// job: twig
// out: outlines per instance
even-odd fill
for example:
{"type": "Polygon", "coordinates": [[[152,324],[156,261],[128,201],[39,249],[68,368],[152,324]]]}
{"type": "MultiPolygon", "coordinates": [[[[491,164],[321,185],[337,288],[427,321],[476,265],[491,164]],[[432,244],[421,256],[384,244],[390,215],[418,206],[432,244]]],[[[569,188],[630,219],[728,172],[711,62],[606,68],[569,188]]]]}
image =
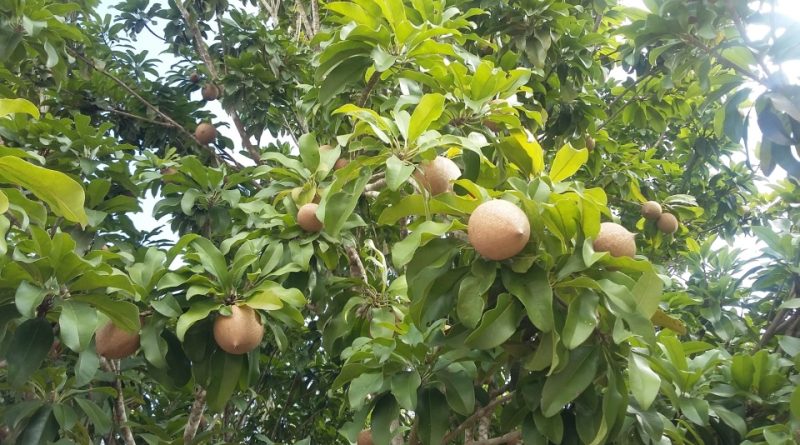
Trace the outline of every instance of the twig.
{"type": "Polygon", "coordinates": [[[371,92],[376,85],[380,79],[381,72],[377,71],[373,72],[360,96],[358,103],[357,103],[359,107],[364,107],[371,92]]]}
{"type": "MultiPolygon", "coordinates": [[[[67,47],[67,51],[75,57],[81,60],[89,66],[112,80],[147,107],[171,125],[179,130],[192,140],[199,146],[210,153],[218,163],[222,163],[220,156],[212,149],[198,140],[193,133],[189,131],[168,115],[156,107],[116,76],[103,68],[99,67],[94,63],[73,49],[67,47]]],[[[243,167],[231,157],[230,159],[233,163],[232,167],[236,169],[243,167]]]]}
{"type": "Polygon", "coordinates": [[[173,124],[169,122],[164,121],[160,121],[148,118],[113,108],[105,108],[104,111],[106,111],[128,117],[150,123],[150,124],[164,126],[170,128],[175,128],[173,124]]]}
{"type": "MultiPolygon", "coordinates": [[[[625,97],[630,91],[634,89],[642,82],[650,76],[650,72],[638,78],[631,84],[620,94],[606,107],[610,110],[614,108],[617,103],[625,97]]],[[[624,104],[616,110],[603,122],[597,127],[595,131],[598,131],[603,128],[615,118],[626,108],[629,102],[624,104]]]]}
{"type": "MultiPolygon", "coordinates": [[[[220,78],[213,60],[211,57],[204,39],[196,21],[192,20],[189,12],[181,0],[175,0],[175,3],[194,38],[196,50],[206,66],[213,81],[217,84],[220,78]]],[[[238,132],[239,132],[242,143],[250,155],[258,152],[253,146],[241,122],[237,111],[229,107],[224,110],[231,115],[238,132]]],[[[257,163],[260,163],[260,155],[252,159],[257,163]]],[[[222,33],[221,28],[218,32],[222,33]]]]}
{"type": "MultiPolygon", "coordinates": [[[[758,348],[762,349],[776,333],[784,318],[787,313],[787,309],[781,309],[775,316],[771,321],[761,338],[758,344],[758,348]]],[[[792,288],[788,296],[787,300],[791,299],[797,292],[797,282],[792,284],[792,288]]]]}
{"type": "Polygon", "coordinates": [[[521,438],[521,431],[513,431],[499,437],[488,439],[467,442],[466,445],[498,445],[505,444],[514,443],[521,438]]]}
{"type": "Polygon", "coordinates": [[[370,192],[378,191],[382,189],[386,186],[387,182],[385,178],[381,178],[372,183],[366,185],[365,187],[365,191],[370,192]]]}
{"type": "Polygon", "coordinates": [[[295,1],[296,12],[300,21],[305,29],[307,39],[310,40],[314,37],[314,29],[309,19],[301,0],[295,1]]]}
{"type": "Polygon", "coordinates": [[[203,418],[203,412],[205,408],[206,394],[206,390],[199,386],[195,390],[195,397],[183,436],[184,444],[189,445],[194,438],[196,434],[202,418],[203,418]]]}
{"type": "Polygon", "coordinates": [[[732,17],[735,25],[743,41],[754,56],[766,76],[769,78],[770,72],[764,60],[763,54],[752,49],[754,46],[748,35],[743,23],[743,19],[739,14],[732,2],[732,0],[726,0],[726,6],[732,17]]]}
{"type": "Polygon", "coordinates": [[[119,374],[117,372],[119,368],[114,366],[113,363],[101,357],[101,364],[105,371],[116,374],[113,385],[117,393],[115,400],[114,415],[115,413],[115,421],[122,434],[125,445],[136,445],[134,437],[130,428],[127,424],[127,415],[125,405],[124,395],[119,374]]]}
{"type": "Polygon", "coordinates": [[[311,5],[312,25],[313,33],[312,37],[318,33],[320,29],[320,24],[319,9],[318,0],[310,0],[311,5]]]}
{"type": "Polygon", "coordinates": [[[367,281],[367,274],[359,255],[355,247],[351,245],[345,245],[345,249],[348,256],[350,267],[350,272],[352,277],[358,278],[365,282],[367,281]]]}
{"type": "Polygon", "coordinates": [[[442,444],[446,444],[454,440],[458,437],[459,433],[493,411],[497,406],[507,402],[513,398],[513,393],[506,393],[489,402],[486,406],[477,410],[469,417],[452,431],[445,436],[442,441],[442,444]]]}
{"type": "Polygon", "coordinates": [[[270,437],[274,439],[283,418],[289,406],[293,403],[293,399],[296,391],[301,379],[299,373],[296,373],[291,385],[285,402],[278,417],[277,418],[273,427],[270,437]]]}
{"type": "Polygon", "coordinates": [[[724,66],[735,71],[740,74],[753,80],[759,83],[763,83],[761,78],[751,71],[736,64],[722,55],[719,51],[706,45],[692,34],[686,34],[685,36],[687,41],[705,52],[709,55],[713,56],[724,66]]]}

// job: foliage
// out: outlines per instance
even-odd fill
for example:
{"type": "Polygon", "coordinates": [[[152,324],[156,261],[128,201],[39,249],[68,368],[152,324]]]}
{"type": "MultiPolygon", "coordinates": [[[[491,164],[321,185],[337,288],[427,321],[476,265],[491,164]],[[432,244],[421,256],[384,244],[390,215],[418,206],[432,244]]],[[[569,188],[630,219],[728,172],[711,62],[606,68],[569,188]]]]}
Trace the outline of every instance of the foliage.
{"type": "Polygon", "coordinates": [[[12,443],[353,443],[361,430],[370,427],[376,444],[621,443],[793,443],[800,440],[800,189],[800,93],[796,82],[776,67],[800,58],[800,28],[764,2],[740,0],[646,0],[647,11],[608,0],[447,0],[261,1],[254,3],[123,1],[111,15],[99,15],[96,2],[0,1],[0,425],[0,440],[12,443]],[[505,261],[488,261],[473,250],[465,234],[471,211],[489,199],[506,199],[526,212],[532,237],[521,253],[505,261]],[[267,329],[261,346],[243,356],[225,353],[214,342],[214,321],[229,314],[232,303],[253,307],[267,329]],[[440,155],[453,159],[463,171],[452,192],[432,196],[415,182],[420,163],[440,155]],[[129,358],[111,361],[97,355],[95,333],[108,323],[140,335],[141,349],[129,358]],[[592,248],[603,221],[616,221],[636,233],[637,257],[615,257],[592,248]],[[664,234],[639,214],[640,203],[654,199],[681,221],[675,235],[664,234]],[[307,233],[296,222],[299,207],[314,202],[324,231],[307,233]],[[206,82],[220,86],[222,116],[213,115],[196,96],[206,82]],[[145,201],[155,201],[153,215],[169,226],[146,232],[135,223],[145,201]],[[209,146],[193,137],[195,125],[210,121],[227,130],[209,146]],[[168,70],[138,42],[159,39],[175,64],[168,70]],[[752,119],[764,136],[756,148],[748,145],[752,119]],[[769,28],[760,40],[747,31],[760,24],[769,28]]]}

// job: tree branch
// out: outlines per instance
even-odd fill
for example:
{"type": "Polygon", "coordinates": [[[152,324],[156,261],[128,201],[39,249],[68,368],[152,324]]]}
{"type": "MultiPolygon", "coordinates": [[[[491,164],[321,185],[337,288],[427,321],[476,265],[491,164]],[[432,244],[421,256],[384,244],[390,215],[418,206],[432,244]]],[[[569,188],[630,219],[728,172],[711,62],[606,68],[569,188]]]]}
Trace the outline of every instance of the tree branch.
{"type": "Polygon", "coordinates": [[[690,34],[685,35],[687,41],[708,54],[715,57],[718,61],[722,65],[737,72],[738,73],[755,81],[763,84],[762,79],[757,75],[748,69],[741,67],[725,57],[716,49],[706,45],[694,35],[690,34]]]}
{"type": "Polygon", "coordinates": [[[381,72],[377,71],[373,72],[360,96],[358,103],[357,103],[359,107],[364,107],[371,92],[374,88],[380,79],[381,72]]]}
{"type": "Polygon", "coordinates": [[[199,386],[197,386],[195,390],[195,397],[183,436],[184,444],[189,445],[194,438],[203,417],[203,412],[205,408],[206,394],[206,390],[199,386]]]}
{"type": "Polygon", "coordinates": [[[101,364],[104,370],[115,374],[115,377],[113,385],[117,393],[114,406],[115,422],[120,430],[125,444],[128,445],[136,445],[134,437],[130,428],[127,424],[127,416],[123,390],[117,366],[116,370],[113,364],[101,356],[101,364]]]}
{"type": "Polygon", "coordinates": [[[513,431],[499,437],[488,439],[474,441],[468,442],[464,445],[497,445],[514,443],[521,438],[521,431],[513,431]]]}
{"type": "Polygon", "coordinates": [[[105,108],[102,110],[143,121],[151,124],[156,125],[164,126],[170,128],[176,128],[172,123],[164,121],[160,121],[141,116],[121,110],[113,108],[105,108]]]}
{"type": "Polygon", "coordinates": [[[365,282],[367,281],[367,276],[366,271],[361,260],[357,250],[354,246],[350,245],[345,245],[345,249],[348,256],[350,267],[350,272],[352,277],[358,278],[365,282]]]}
{"type": "Polygon", "coordinates": [[[302,23],[305,30],[307,39],[310,40],[313,38],[315,33],[314,28],[308,17],[308,15],[302,3],[302,0],[295,0],[295,8],[299,19],[302,23]]]}
{"type": "Polygon", "coordinates": [[[513,398],[513,393],[507,393],[500,396],[491,401],[484,407],[477,410],[469,417],[452,431],[445,436],[442,441],[442,444],[446,444],[456,439],[461,431],[470,426],[480,419],[491,413],[497,406],[507,402],[513,398]]]}
{"type": "Polygon", "coordinates": [[[743,41],[752,54],[767,77],[771,74],[766,64],[762,53],[753,50],[753,42],[750,40],[743,22],[743,18],[741,17],[733,4],[732,0],[726,0],[726,6],[733,19],[733,21],[743,41]]]}
{"type": "MultiPolygon", "coordinates": [[[[181,0],[175,0],[175,3],[194,38],[195,42],[195,46],[198,54],[206,66],[213,81],[218,84],[220,77],[215,64],[211,57],[204,39],[196,21],[192,20],[189,12],[181,0]]],[[[261,160],[257,148],[253,146],[240,119],[238,112],[229,106],[224,109],[232,117],[243,144],[251,158],[258,164],[261,160]]],[[[218,33],[222,34],[221,28],[218,33]]]]}
{"type": "MultiPolygon", "coordinates": [[[[202,143],[189,131],[172,118],[139,94],[118,77],[103,68],[99,67],[94,63],[81,54],[67,46],[67,51],[75,57],[81,60],[90,67],[112,80],[149,109],[154,112],[171,126],[177,129],[193,141],[204,150],[208,151],[219,164],[223,163],[219,155],[210,147],[202,143]]],[[[231,158],[225,152],[221,153],[232,163],[231,167],[235,169],[239,169],[243,166],[231,158]]]]}

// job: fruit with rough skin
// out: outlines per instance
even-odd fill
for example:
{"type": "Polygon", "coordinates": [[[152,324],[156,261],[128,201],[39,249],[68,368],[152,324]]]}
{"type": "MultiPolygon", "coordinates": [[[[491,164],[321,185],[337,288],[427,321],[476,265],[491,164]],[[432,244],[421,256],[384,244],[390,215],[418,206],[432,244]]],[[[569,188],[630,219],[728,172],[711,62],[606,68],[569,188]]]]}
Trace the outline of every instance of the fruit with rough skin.
{"type": "Polygon", "coordinates": [[[491,260],[504,260],[512,257],[522,251],[530,239],[530,223],[526,215],[519,207],[508,201],[496,199],[481,204],[473,212],[468,221],[468,238],[470,243],[480,255],[491,260]]]}
{"type": "Polygon", "coordinates": [[[641,207],[641,215],[645,218],[649,220],[658,220],[662,213],[662,209],[661,205],[657,202],[653,201],[648,201],[643,203],[641,207]]]}
{"type": "Polygon", "coordinates": [[[134,354],[140,346],[140,336],[138,332],[130,332],[117,327],[113,322],[109,322],[95,333],[96,353],[108,359],[120,359],[125,358],[134,354]]]}
{"type": "Polygon", "coordinates": [[[374,442],[373,442],[371,430],[362,430],[358,435],[357,441],[357,445],[374,445],[374,442]]]}
{"type": "Polygon", "coordinates": [[[419,185],[433,195],[449,192],[453,190],[452,182],[461,176],[461,172],[457,164],[450,159],[442,156],[438,156],[430,161],[426,161],[420,164],[419,170],[414,173],[414,177],[419,185]]]}
{"type": "Polygon", "coordinates": [[[679,226],[679,223],[677,219],[673,214],[669,213],[662,213],[657,222],[657,226],[659,230],[666,234],[672,234],[676,232],[679,226]]]}
{"type": "Polygon", "coordinates": [[[201,91],[201,94],[204,100],[209,101],[214,101],[219,97],[220,93],[219,87],[212,83],[207,83],[209,84],[204,85],[201,91]]]}
{"type": "Polygon", "coordinates": [[[297,218],[298,225],[304,230],[308,232],[320,232],[323,228],[323,223],[317,218],[316,213],[319,204],[313,203],[308,203],[300,207],[298,211],[297,218]]]}
{"type": "Polygon", "coordinates": [[[608,252],[615,257],[635,257],[636,251],[635,234],[630,232],[624,227],[618,224],[609,222],[601,223],[600,231],[593,243],[593,247],[596,252],[608,252]]]}
{"type": "Polygon", "coordinates": [[[334,170],[338,170],[343,168],[347,166],[349,163],[348,159],[342,158],[338,158],[334,164],[334,170]]]}
{"type": "Polygon", "coordinates": [[[217,130],[212,124],[208,123],[202,123],[197,126],[194,134],[196,139],[202,144],[207,145],[214,141],[217,135],[217,130]]]}
{"type": "Polygon", "coordinates": [[[259,316],[254,309],[248,306],[242,306],[230,305],[231,312],[230,316],[219,315],[215,320],[213,330],[215,340],[221,349],[231,354],[239,355],[248,353],[260,345],[264,335],[264,327],[259,316]]]}

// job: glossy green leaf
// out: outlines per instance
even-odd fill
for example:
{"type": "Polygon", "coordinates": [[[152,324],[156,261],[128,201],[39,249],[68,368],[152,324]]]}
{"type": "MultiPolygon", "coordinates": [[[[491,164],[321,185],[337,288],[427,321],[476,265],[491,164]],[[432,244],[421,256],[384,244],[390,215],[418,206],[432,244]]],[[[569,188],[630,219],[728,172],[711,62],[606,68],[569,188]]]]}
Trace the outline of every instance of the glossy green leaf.
{"type": "Polygon", "coordinates": [[[594,346],[587,345],[577,349],[570,354],[569,363],[559,372],[554,374],[547,378],[542,391],[541,408],[544,417],[550,417],[559,413],[566,404],[576,399],[593,381],[597,371],[600,355],[598,349],[594,346]]]}
{"type": "Polygon", "coordinates": [[[181,341],[184,341],[184,337],[188,329],[195,323],[208,317],[211,312],[219,309],[223,304],[210,300],[201,300],[199,301],[193,301],[189,309],[182,315],[178,318],[176,329],[176,334],[181,341]]]}
{"type": "Polygon", "coordinates": [[[48,321],[42,318],[34,318],[25,321],[18,326],[11,341],[7,354],[8,368],[8,383],[15,387],[23,385],[29,378],[41,365],[52,345],[54,339],[52,327],[48,321]]]}
{"type": "Polygon", "coordinates": [[[588,149],[583,149],[577,150],[567,144],[557,152],[552,164],[549,174],[550,179],[554,182],[560,182],[574,175],[588,160],[588,149]]]}
{"type": "Polygon", "coordinates": [[[94,427],[97,434],[103,435],[110,431],[112,419],[109,411],[99,406],[91,400],[77,396],[74,400],[87,416],[94,427]]]}
{"type": "Polygon", "coordinates": [[[88,225],[88,218],[84,210],[84,191],[80,184],[76,182],[68,176],[60,172],[40,167],[13,156],[0,157],[0,181],[13,183],[24,188],[49,205],[52,211],[70,221],[77,222],[84,226],[88,225]]]}
{"type": "Polygon", "coordinates": [[[77,301],[88,303],[92,306],[106,315],[117,327],[130,332],[135,332],[140,329],[139,308],[132,303],[125,301],[115,300],[105,295],[76,295],[71,298],[77,301]]]}
{"type": "Polygon", "coordinates": [[[546,272],[538,267],[534,267],[524,274],[516,274],[504,268],[502,274],[503,282],[507,290],[523,303],[528,317],[537,328],[544,332],[550,332],[554,326],[553,303],[553,292],[546,272]]]}
{"type": "MultiPolygon", "coordinates": [[[[408,135],[408,141],[416,141],[419,136],[429,128],[431,124],[439,118],[444,111],[445,97],[438,93],[431,93],[423,96],[411,116],[407,133],[408,135]]],[[[386,0],[390,2],[395,0],[386,0]]]]}
{"type": "Polygon", "coordinates": [[[9,202],[8,198],[4,192],[0,191],[0,214],[4,213],[8,210],[9,206],[9,202]]]}
{"type": "Polygon", "coordinates": [[[238,383],[242,368],[244,366],[245,356],[229,354],[221,350],[217,350],[211,358],[211,376],[210,383],[207,389],[207,401],[208,407],[211,412],[220,412],[225,406],[232,395],[238,383]]]}
{"type": "Polygon", "coordinates": [[[597,311],[599,303],[599,296],[594,292],[587,290],[583,290],[570,302],[565,323],[561,333],[562,340],[565,346],[569,349],[575,349],[586,341],[594,331],[598,323],[597,311]]]}
{"type": "Polygon", "coordinates": [[[414,171],[415,168],[413,164],[409,164],[402,161],[394,155],[393,155],[386,160],[386,183],[389,190],[395,191],[408,181],[408,179],[414,171]]]}
{"type": "Polygon", "coordinates": [[[14,99],[0,99],[0,118],[3,118],[11,114],[24,113],[38,119],[40,118],[40,113],[38,108],[34,104],[27,100],[19,98],[14,99]]]}
{"type": "Polygon", "coordinates": [[[419,416],[418,429],[418,435],[423,445],[428,445],[439,444],[447,431],[449,426],[449,417],[450,413],[446,399],[437,389],[426,389],[420,392],[419,400],[416,412],[419,416]]]}
{"type": "Polygon", "coordinates": [[[375,404],[372,414],[371,428],[373,441],[377,445],[390,445],[393,435],[390,431],[391,423],[399,417],[399,407],[394,398],[388,394],[384,394],[375,404]]]}
{"type": "Polygon", "coordinates": [[[417,404],[417,391],[421,382],[420,374],[415,370],[397,373],[392,376],[391,385],[391,391],[401,407],[407,410],[413,410],[417,404]]]}
{"type": "Polygon", "coordinates": [[[647,410],[653,402],[658,394],[661,382],[661,378],[652,370],[646,359],[640,356],[635,353],[631,352],[628,359],[628,364],[629,382],[631,390],[635,398],[643,410],[647,410]]]}
{"type": "Polygon", "coordinates": [[[475,328],[479,323],[484,310],[486,299],[483,297],[495,281],[496,269],[496,263],[479,259],[473,263],[470,273],[461,281],[459,288],[457,304],[456,308],[459,319],[464,325],[470,328],[475,328]]]}
{"type": "Polygon", "coordinates": [[[89,346],[97,324],[97,311],[86,303],[73,301],[64,301],[61,305],[61,312],[59,318],[59,333],[62,343],[72,350],[78,352],[82,351],[89,346]]]}
{"type": "Polygon", "coordinates": [[[515,299],[510,294],[504,293],[497,296],[497,303],[495,307],[486,312],[479,326],[466,338],[465,343],[469,347],[477,349],[489,349],[498,346],[507,340],[516,330],[523,315],[522,311],[515,299]]]}

